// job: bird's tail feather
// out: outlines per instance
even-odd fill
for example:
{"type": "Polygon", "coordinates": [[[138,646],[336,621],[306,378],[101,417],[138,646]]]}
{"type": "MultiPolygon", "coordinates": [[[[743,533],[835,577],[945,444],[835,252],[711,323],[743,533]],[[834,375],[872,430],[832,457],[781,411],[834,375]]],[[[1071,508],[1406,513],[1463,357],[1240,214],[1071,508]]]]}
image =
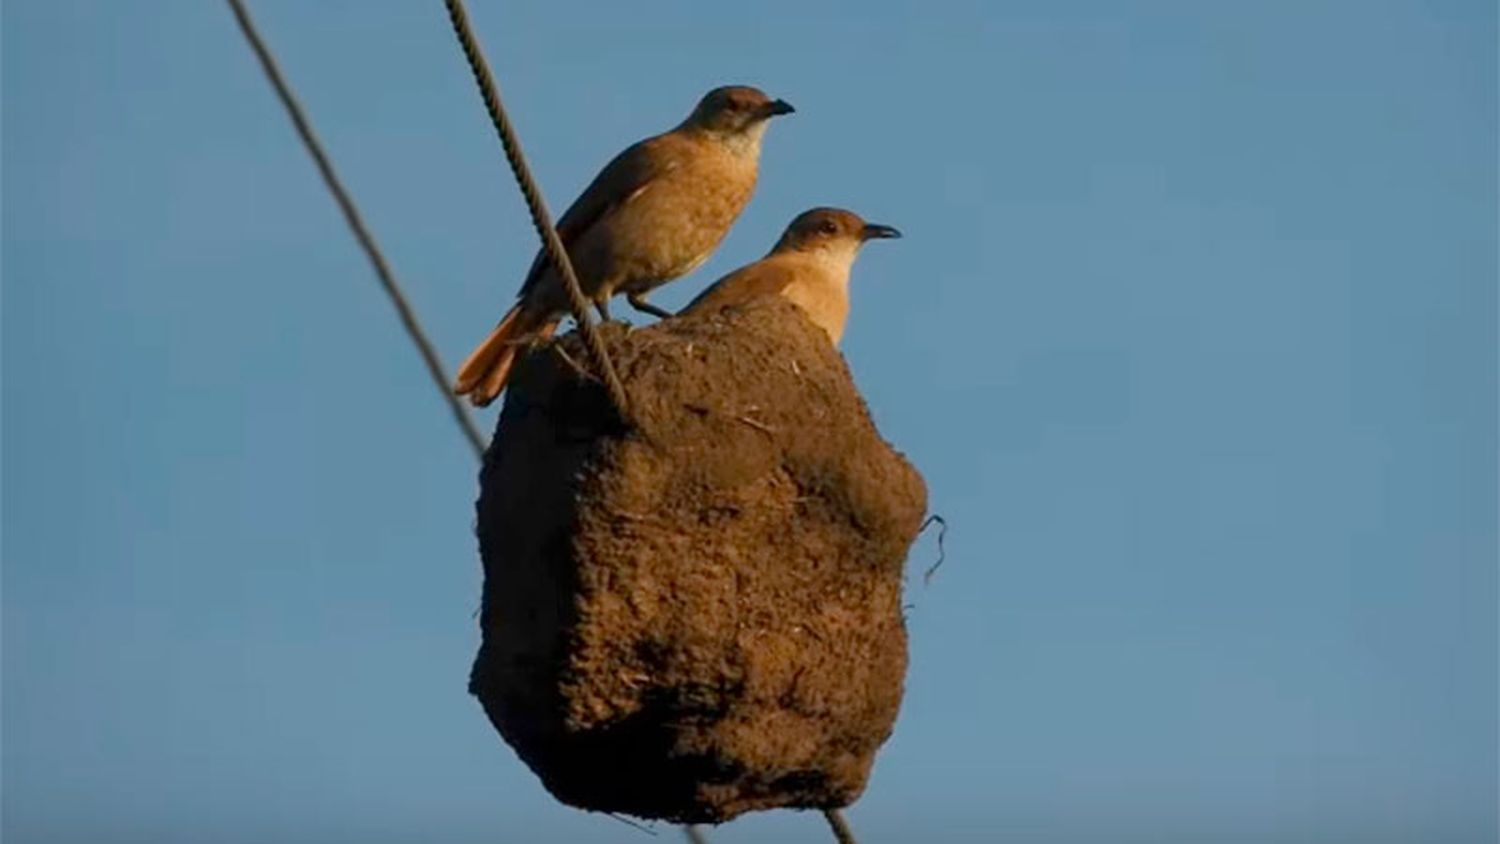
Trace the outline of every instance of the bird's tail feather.
{"type": "Polygon", "coordinates": [[[519,302],[502,319],[496,327],[465,360],[459,368],[454,388],[455,394],[466,395],[473,406],[484,407],[491,403],[503,389],[520,352],[525,344],[552,336],[557,326],[557,320],[544,317],[540,319],[528,313],[519,302]]]}

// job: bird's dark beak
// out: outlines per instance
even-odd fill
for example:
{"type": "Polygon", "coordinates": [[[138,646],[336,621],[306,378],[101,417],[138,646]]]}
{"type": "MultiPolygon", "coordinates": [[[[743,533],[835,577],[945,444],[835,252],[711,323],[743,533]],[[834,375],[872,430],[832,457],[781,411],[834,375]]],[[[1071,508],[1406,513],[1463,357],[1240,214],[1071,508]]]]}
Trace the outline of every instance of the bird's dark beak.
{"type": "Polygon", "coordinates": [[[875,239],[891,239],[903,237],[901,232],[895,228],[887,225],[877,224],[866,224],[862,230],[862,239],[866,240],[875,239]]]}
{"type": "Polygon", "coordinates": [[[777,99],[765,105],[765,112],[767,117],[771,117],[795,113],[795,108],[789,103],[781,99],[777,99]]]}

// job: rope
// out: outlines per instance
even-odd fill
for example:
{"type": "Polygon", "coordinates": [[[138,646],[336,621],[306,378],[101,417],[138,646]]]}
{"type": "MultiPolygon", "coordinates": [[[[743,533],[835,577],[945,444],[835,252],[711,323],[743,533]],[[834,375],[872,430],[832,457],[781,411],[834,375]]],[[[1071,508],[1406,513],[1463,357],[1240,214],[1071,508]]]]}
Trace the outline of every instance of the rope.
{"type": "MultiPolygon", "coordinates": [[[[227,0],[242,32],[289,115],[301,139],[392,302],[408,334],[422,356],[431,377],[449,405],[460,428],[477,456],[483,458],[485,442],[472,417],[449,389],[444,366],[363,218],[334,170],[330,160],[269,49],[257,31],[242,0],[227,0]]],[[[589,305],[552,222],[501,102],[493,78],[474,38],[461,0],[444,0],[457,35],[531,213],[534,224],[552,263],[560,272],[571,300],[572,312],[595,365],[600,371],[613,403],[623,413],[628,407],[628,397],[588,313],[589,305]]],[[[839,844],[857,844],[851,830],[839,811],[833,808],[823,812],[839,844]]],[[[707,840],[700,827],[683,826],[685,837],[693,844],[703,844],[707,840]]]]}
{"type": "Polygon", "coordinates": [[[283,76],[275,59],[257,31],[242,0],[227,0],[240,28],[259,61],[264,72],[287,111],[304,145],[316,164],[324,182],[336,201],[357,240],[369,259],[386,293],[392,302],[409,337],[419,350],[430,376],[449,405],[455,420],[477,455],[482,456],[485,449],[484,439],[470,414],[449,388],[445,368],[396,279],[387,261],[350,196],[335,173],[331,161],[318,140],[305,113],[283,76]]]}
{"type": "MultiPolygon", "coordinates": [[[[591,304],[583,292],[570,259],[556,231],[543,198],[528,165],[517,135],[500,98],[497,84],[473,32],[462,0],[444,0],[451,23],[528,208],[534,226],[549,260],[562,279],[570,301],[571,311],[593,363],[600,375],[615,407],[623,414],[629,407],[628,395],[614,368],[608,353],[589,313],[591,304]]],[[[690,844],[706,844],[707,838],[697,826],[687,825],[682,830],[690,844]]]]}
{"type": "MultiPolygon", "coordinates": [[[[601,374],[614,404],[623,414],[628,408],[628,398],[589,315],[589,301],[584,295],[568,256],[556,232],[512,125],[501,103],[496,83],[474,35],[462,0],[444,0],[454,31],[471,69],[490,117],[499,135],[505,153],[529,208],[533,223],[551,262],[562,277],[570,299],[573,315],[596,367],[601,374]]],[[[824,812],[839,844],[856,844],[852,831],[838,810],[831,809],[824,812]]],[[[685,836],[694,844],[706,841],[701,830],[690,825],[684,827],[685,836]]]]}
{"type": "Polygon", "coordinates": [[[825,809],[823,813],[831,829],[838,844],[857,844],[856,840],[851,829],[839,809],[825,809]]]}
{"type": "Polygon", "coordinates": [[[462,0],[444,0],[454,31],[470,67],[489,115],[499,135],[504,151],[528,206],[534,225],[550,261],[562,278],[570,300],[571,311],[591,357],[616,408],[623,414],[628,410],[628,397],[589,314],[590,303],[583,293],[570,259],[554,227],[542,196],[527,163],[515,131],[501,102],[496,83],[474,35],[462,0]]]}

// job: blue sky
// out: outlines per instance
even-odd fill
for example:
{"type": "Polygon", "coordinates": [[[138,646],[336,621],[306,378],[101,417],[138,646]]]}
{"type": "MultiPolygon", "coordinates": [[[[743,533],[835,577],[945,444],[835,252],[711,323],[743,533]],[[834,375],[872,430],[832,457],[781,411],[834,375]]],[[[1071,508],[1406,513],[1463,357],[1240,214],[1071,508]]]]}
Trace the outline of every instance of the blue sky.
{"type": "MultiPolygon", "coordinates": [[[[843,349],[884,433],[922,469],[950,530],[940,576],[910,590],[912,663],[902,718],[851,818],[863,842],[1493,842],[1496,822],[1496,8],[1486,1],[760,3],[736,15],[724,4],[470,3],[543,187],[559,210],[619,147],[672,125],[713,84],[753,82],[799,107],[770,131],[758,196],[708,265],[653,297],[670,308],[768,247],[790,217],[812,204],[843,205],[907,233],[865,252],[843,349]]],[[[3,13],[3,830],[7,842],[645,841],[647,834],[552,802],[463,691],[475,644],[479,567],[471,526],[476,467],[221,3],[8,2],[3,13]]],[[[523,208],[437,3],[259,0],[251,7],[451,366],[507,306],[535,248],[523,208]]],[[[781,812],[746,818],[715,832],[715,842],[828,841],[818,817],[781,812]]],[[[913,548],[914,574],[936,555],[930,536],[913,548]]]]}

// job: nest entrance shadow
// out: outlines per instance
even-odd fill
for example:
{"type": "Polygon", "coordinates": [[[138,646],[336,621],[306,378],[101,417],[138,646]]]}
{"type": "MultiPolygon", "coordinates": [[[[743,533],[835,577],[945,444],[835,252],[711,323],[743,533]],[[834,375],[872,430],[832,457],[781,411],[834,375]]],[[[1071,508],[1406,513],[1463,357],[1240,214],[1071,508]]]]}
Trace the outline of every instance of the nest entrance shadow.
{"type": "Polygon", "coordinates": [[[757,808],[840,808],[858,797],[899,709],[907,657],[901,605],[904,561],[925,514],[926,490],[919,473],[879,436],[839,354],[793,304],[772,300],[742,309],[675,319],[635,331],[604,325],[609,351],[633,401],[630,425],[619,420],[601,386],[566,361],[583,359],[576,334],[557,340],[566,356],[538,348],[518,367],[482,470],[477,529],[485,573],[481,644],[469,685],[497,729],[558,799],[581,808],[691,823],[720,822],[757,808]]]}

